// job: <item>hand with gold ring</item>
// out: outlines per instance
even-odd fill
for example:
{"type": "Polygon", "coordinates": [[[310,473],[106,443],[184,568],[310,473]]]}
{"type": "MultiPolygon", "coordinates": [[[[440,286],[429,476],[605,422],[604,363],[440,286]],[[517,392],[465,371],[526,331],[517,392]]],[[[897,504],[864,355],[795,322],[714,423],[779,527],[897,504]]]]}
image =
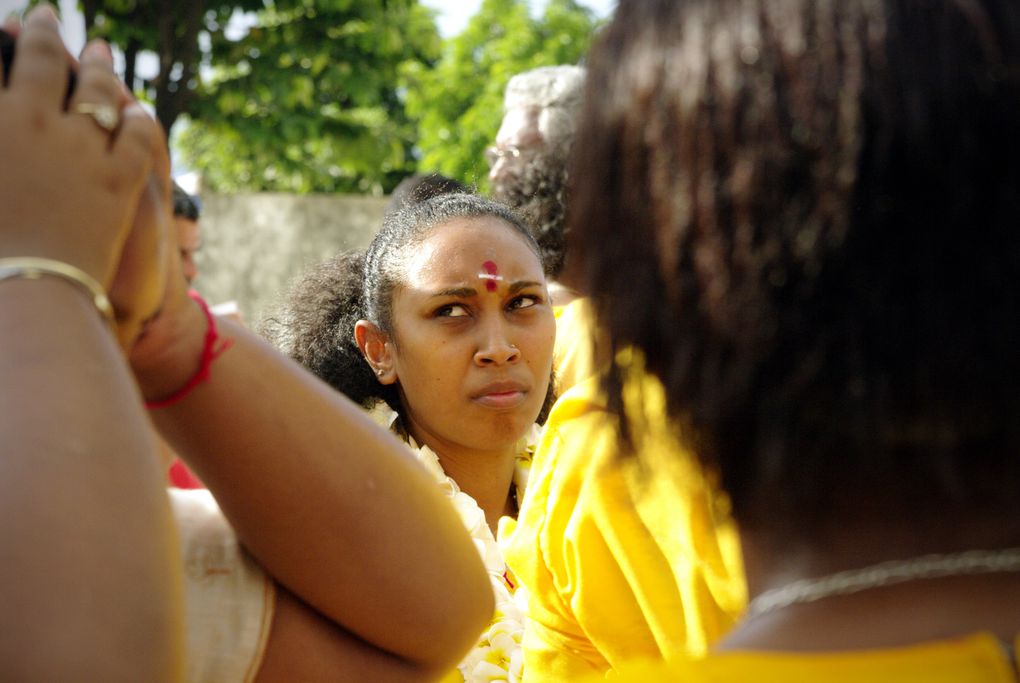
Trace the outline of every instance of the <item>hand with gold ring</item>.
{"type": "Polygon", "coordinates": [[[125,362],[102,323],[100,299],[76,293],[109,290],[128,243],[153,232],[141,224],[132,232],[140,199],[164,140],[156,124],[137,104],[129,104],[113,75],[109,51],[102,43],[91,43],[84,54],[72,102],[66,103],[73,62],[65,50],[53,10],[42,5],[32,10],[16,33],[15,54],[7,83],[0,85],[0,404],[5,511],[3,530],[6,551],[0,601],[18,629],[5,631],[0,657],[3,680],[73,680],[82,679],[168,682],[184,680],[182,612],[179,559],[152,430],[125,362]],[[72,108],[82,103],[112,108],[121,115],[112,132],[72,108]]]}
{"type": "MultiPolygon", "coordinates": [[[[169,153],[162,129],[157,122],[149,119],[147,129],[150,137],[140,142],[148,144],[150,167],[143,180],[144,186],[133,207],[130,229],[122,243],[115,271],[109,287],[109,295],[117,315],[118,340],[125,351],[131,347],[145,324],[162,304],[166,282],[167,252],[177,255],[176,245],[170,245],[167,240],[171,234],[172,214],[169,153]]],[[[104,42],[95,41],[87,45],[81,57],[77,86],[68,104],[68,115],[83,123],[90,117],[90,128],[109,135],[112,147],[125,134],[132,115],[149,118],[127,93],[126,89],[112,71],[112,55],[104,42]],[[125,118],[121,120],[120,108],[124,106],[125,118]]]]}
{"type": "Polygon", "coordinates": [[[114,107],[106,104],[101,105],[85,102],[80,102],[71,106],[71,112],[90,115],[97,125],[104,130],[111,133],[118,127],[120,120],[120,116],[119,111],[114,107]]]}
{"type": "Polygon", "coordinates": [[[53,10],[42,6],[30,12],[16,39],[16,55],[6,87],[0,89],[0,188],[0,200],[5,216],[0,232],[0,258],[33,256],[63,261],[86,272],[106,288],[110,287],[157,152],[165,143],[157,125],[137,103],[132,103],[113,72],[111,50],[102,41],[93,41],[83,51],[75,89],[65,111],[64,104],[72,64],[63,45],[53,10]]]}

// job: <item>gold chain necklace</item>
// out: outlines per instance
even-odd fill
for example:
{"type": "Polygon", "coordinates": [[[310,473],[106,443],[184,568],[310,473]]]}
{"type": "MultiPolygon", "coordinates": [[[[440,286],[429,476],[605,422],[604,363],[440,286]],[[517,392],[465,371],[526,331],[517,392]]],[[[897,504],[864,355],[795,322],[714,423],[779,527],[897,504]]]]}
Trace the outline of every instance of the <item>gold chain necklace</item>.
{"type": "Polygon", "coordinates": [[[950,554],[930,554],[906,560],[888,561],[858,569],[843,571],[819,578],[798,580],[781,587],[763,592],[749,602],[746,618],[756,617],[796,604],[813,602],[828,597],[853,594],[870,589],[918,580],[981,574],[1020,572],[1020,546],[992,551],[982,550],[972,550],[950,554]]]}

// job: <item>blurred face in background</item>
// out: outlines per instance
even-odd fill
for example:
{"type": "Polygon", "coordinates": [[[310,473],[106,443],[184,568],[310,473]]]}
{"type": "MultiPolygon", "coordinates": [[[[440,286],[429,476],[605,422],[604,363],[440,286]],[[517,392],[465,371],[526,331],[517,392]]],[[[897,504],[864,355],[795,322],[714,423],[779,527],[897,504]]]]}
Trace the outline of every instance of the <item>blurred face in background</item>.
{"type": "Polygon", "coordinates": [[[493,198],[510,206],[524,218],[543,251],[550,275],[554,276],[562,266],[562,259],[568,159],[567,146],[548,139],[543,133],[543,126],[548,126],[550,111],[533,106],[512,108],[507,111],[496,137],[495,145],[487,150],[487,159],[490,165],[489,179],[493,198]],[[549,255],[550,251],[561,255],[551,259],[549,255]]]}
{"type": "Polygon", "coordinates": [[[195,257],[201,246],[201,235],[198,221],[175,215],[174,220],[177,232],[177,239],[182,265],[182,270],[187,281],[190,285],[198,274],[195,257]]]}
{"type": "Polygon", "coordinates": [[[515,184],[519,183],[527,167],[544,151],[545,142],[539,127],[539,118],[542,110],[537,107],[517,107],[508,110],[497,133],[494,146],[487,150],[487,160],[490,165],[489,179],[495,196],[506,194],[515,184]]]}

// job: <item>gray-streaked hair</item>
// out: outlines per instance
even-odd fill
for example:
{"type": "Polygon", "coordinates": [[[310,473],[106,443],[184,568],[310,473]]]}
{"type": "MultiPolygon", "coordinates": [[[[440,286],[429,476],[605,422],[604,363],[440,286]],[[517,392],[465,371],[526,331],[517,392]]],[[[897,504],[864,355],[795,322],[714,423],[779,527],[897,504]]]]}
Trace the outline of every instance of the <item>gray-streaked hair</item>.
{"type": "Polygon", "coordinates": [[[577,127],[578,114],[583,100],[583,90],[586,74],[585,67],[567,65],[541,67],[515,75],[510,80],[506,88],[504,106],[507,111],[518,108],[536,108],[540,110],[538,125],[540,133],[549,145],[570,145],[577,127]]]}

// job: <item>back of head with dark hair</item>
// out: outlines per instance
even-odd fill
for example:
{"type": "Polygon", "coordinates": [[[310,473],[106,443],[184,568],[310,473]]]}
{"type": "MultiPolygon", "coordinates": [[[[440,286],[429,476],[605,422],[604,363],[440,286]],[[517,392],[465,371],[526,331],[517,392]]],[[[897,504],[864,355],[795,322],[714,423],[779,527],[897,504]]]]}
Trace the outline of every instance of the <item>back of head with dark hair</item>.
{"type": "MultiPolygon", "coordinates": [[[[397,386],[380,384],[355,343],[354,328],[358,320],[366,319],[393,336],[392,305],[394,293],[405,281],[408,260],[417,246],[437,227],[454,219],[492,216],[500,219],[520,235],[539,259],[538,248],[526,227],[512,211],[500,203],[470,194],[453,193],[438,195],[424,202],[407,204],[397,212],[386,216],[383,226],[366,251],[343,253],[308,272],[294,286],[281,312],[263,325],[262,333],[284,352],[342,393],[368,409],[383,401],[398,413],[403,414],[397,386]]],[[[546,403],[551,405],[551,393],[546,403]]]]}
{"type": "Polygon", "coordinates": [[[198,205],[194,197],[186,192],[176,182],[172,182],[172,192],[173,214],[176,217],[181,217],[192,221],[196,221],[200,218],[200,213],[198,205]]]}
{"type": "Polygon", "coordinates": [[[407,177],[398,184],[391,194],[386,209],[387,214],[394,213],[402,209],[406,204],[423,202],[439,194],[460,193],[471,193],[470,188],[456,180],[438,173],[430,173],[428,174],[415,174],[407,177]]]}
{"type": "Polygon", "coordinates": [[[1020,484],[1020,287],[1020,3],[1008,0],[914,2],[910,0],[688,0],[623,0],[591,58],[583,121],[575,149],[572,224],[585,284],[606,302],[601,311],[617,348],[633,344],[645,352],[650,369],[663,380],[685,437],[705,462],[718,469],[742,525],[802,536],[828,531],[852,514],[892,519],[993,510],[1016,520],[1015,492],[1020,484]]]}

